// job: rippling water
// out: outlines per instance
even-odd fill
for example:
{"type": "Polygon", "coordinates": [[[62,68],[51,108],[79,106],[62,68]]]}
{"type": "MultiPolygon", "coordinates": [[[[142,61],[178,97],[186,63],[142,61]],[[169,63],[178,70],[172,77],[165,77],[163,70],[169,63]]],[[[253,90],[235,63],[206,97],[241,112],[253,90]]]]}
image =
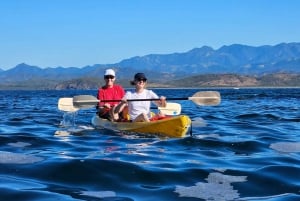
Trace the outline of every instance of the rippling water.
{"type": "MultiPolygon", "coordinates": [[[[221,92],[222,102],[218,107],[200,107],[189,101],[178,101],[182,106],[182,113],[190,116],[193,121],[192,135],[182,139],[163,138],[138,134],[129,134],[102,129],[94,129],[89,122],[95,110],[81,110],[75,114],[65,114],[57,109],[58,98],[84,94],[96,95],[96,91],[1,91],[0,96],[1,119],[0,134],[0,200],[40,200],[90,200],[121,201],[141,200],[145,201],[162,200],[206,200],[210,201],[247,200],[281,201],[300,200],[300,89],[266,89],[212,89],[221,92]]],[[[190,97],[193,93],[206,89],[154,89],[159,94],[168,97],[190,97]]]]}

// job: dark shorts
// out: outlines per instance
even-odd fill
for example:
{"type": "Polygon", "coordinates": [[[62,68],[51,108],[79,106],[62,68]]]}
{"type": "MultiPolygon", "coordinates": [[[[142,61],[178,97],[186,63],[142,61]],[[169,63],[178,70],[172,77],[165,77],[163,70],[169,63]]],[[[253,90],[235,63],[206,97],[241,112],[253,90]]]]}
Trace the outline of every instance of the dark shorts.
{"type": "Polygon", "coordinates": [[[106,119],[110,119],[110,117],[109,112],[105,112],[107,113],[101,114],[97,113],[100,118],[106,119]]]}
{"type": "Polygon", "coordinates": [[[110,117],[109,111],[111,110],[107,109],[100,109],[100,111],[98,107],[97,109],[98,109],[97,113],[100,118],[109,119],[110,117]]]}
{"type": "MultiPolygon", "coordinates": [[[[108,111],[104,113],[99,114],[101,113],[99,112],[97,112],[98,116],[101,118],[111,120],[111,117],[109,111],[108,111]]],[[[120,112],[119,115],[119,121],[123,121],[123,112],[120,112]]]]}

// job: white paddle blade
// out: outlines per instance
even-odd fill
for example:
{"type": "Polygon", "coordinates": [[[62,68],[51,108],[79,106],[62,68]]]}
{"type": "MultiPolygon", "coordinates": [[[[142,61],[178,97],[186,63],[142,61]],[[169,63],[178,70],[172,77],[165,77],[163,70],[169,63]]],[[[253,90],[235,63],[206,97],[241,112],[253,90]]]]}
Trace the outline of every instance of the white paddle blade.
{"type": "Polygon", "coordinates": [[[77,95],[79,96],[74,96],[73,99],[73,104],[74,106],[82,109],[86,109],[94,107],[99,103],[99,101],[96,97],[89,95],[77,95]]]}
{"type": "Polygon", "coordinates": [[[167,107],[158,107],[159,112],[166,115],[179,115],[181,112],[181,105],[177,103],[174,103],[168,102],[166,106],[167,107]]]}
{"type": "Polygon", "coordinates": [[[212,106],[219,105],[221,101],[221,97],[219,92],[215,91],[206,91],[202,92],[198,92],[193,95],[194,96],[187,98],[192,101],[198,105],[205,106],[212,106]]]}
{"type": "Polygon", "coordinates": [[[75,112],[79,110],[79,108],[75,108],[73,105],[73,98],[60,98],[58,102],[58,109],[62,111],[69,112],[75,112]]]}

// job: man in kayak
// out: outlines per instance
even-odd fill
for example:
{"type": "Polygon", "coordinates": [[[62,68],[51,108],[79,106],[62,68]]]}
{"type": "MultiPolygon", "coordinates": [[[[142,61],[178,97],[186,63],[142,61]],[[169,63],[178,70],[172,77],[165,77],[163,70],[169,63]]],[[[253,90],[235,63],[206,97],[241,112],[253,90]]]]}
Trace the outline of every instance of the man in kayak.
{"type": "Polygon", "coordinates": [[[115,111],[116,106],[120,102],[103,102],[106,100],[121,100],[124,96],[125,92],[122,86],[114,84],[114,83],[116,79],[115,71],[112,69],[106,69],[104,75],[105,85],[98,89],[97,97],[100,101],[100,102],[97,107],[97,112],[99,116],[99,117],[111,120],[112,121],[117,121],[119,118],[119,113],[115,111]]]}
{"type": "Polygon", "coordinates": [[[126,100],[135,99],[161,99],[157,101],[153,101],[153,103],[160,107],[165,107],[166,105],[166,98],[163,96],[160,97],[151,90],[146,89],[147,79],[144,73],[138,73],[134,75],[134,80],[129,83],[132,83],[130,84],[135,86],[135,90],[126,92],[125,96],[122,99],[121,103],[116,107],[116,111],[123,111],[121,110],[125,107],[124,106],[128,105],[128,111],[130,118],[131,122],[149,122],[151,117],[150,107],[152,102],[148,101],[128,101],[126,100]]]}

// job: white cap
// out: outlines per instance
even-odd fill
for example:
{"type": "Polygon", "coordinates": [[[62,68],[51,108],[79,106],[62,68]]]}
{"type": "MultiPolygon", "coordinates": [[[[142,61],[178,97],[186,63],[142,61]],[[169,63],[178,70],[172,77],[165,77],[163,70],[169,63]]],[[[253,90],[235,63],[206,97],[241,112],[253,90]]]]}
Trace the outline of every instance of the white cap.
{"type": "Polygon", "coordinates": [[[110,75],[115,76],[115,71],[112,69],[106,69],[104,76],[105,75],[110,75]]]}

